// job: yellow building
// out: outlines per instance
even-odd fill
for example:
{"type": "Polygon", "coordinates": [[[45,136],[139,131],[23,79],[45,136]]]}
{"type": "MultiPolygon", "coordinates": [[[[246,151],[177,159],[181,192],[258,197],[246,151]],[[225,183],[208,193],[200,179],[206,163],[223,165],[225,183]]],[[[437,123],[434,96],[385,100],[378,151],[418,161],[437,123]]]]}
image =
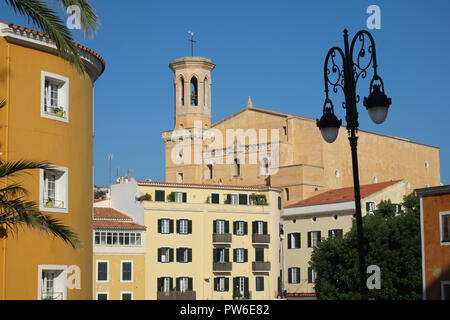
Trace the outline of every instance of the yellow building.
{"type": "Polygon", "coordinates": [[[136,223],[144,224],[146,228],[145,245],[145,299],[155,300],[188,299],[196,299],[200,300],[244,298],[257,299],[275,299],[278,294],[278,279],[280,270],[279,249],[280,244],[279,235],[281,205],[280,190],[272,187],[254,187],[215,185],[203,185],[127,180],[121,179],[120,183],[111,187],[110,207],[131,215],[136,223]],[[137,201],[143,194],[148,198],[143,201],[137,201]]]}
{"type": "MultiPolygon", "coordinates": [[[[285,289],[289,297],[315,297],[314,284],[316,274],[309,264],[311,253],[316,244],[323,238],[331,236],[341,236],[350,230],[354,219],[355,209],[353,186],[328,191],[288,206],[284,208],[283,223],[283,238],[281,246],[284,291],[285,289]]],[[[361,206],[363,215],[373,212],[380,201],[389,199],[395,204],[399,205],[402,201],[408,190],[406,181],[392,181],[366,185],[361,185],[361,206]]],[[[397,205],[397,210],[401,209],[397,205]]]]}
{"type": "Polygon", "coordinates": [[[28,198],[37,202],[41,211],[60,220],[77,234],[82,242],[76,250],[62,241],[26,228],[19,231],[18,236],[0,240],[0,299],[92,299],[92,251],[93,145],[93,84],[105,69],[105,63],[99,55],[88,48],[77,45],[87,70],[86,74],[80,75],[76,69],[56,54],[55,46],[46,34],[8,23],[0,23],[0,97],[6,99],[7,105],[0,110],[0,156],[2,161],[32,160],[48,161],[56,166],[55,170],[33,172],[21,178],[24,187],[31,192],[28,198]]]}
{"type": "MultiPolygon", "coordinates": [[[[93,226],[94,230],[93,259],[93,272],[94,276],[93,297],[97,300],[141,300],[145,299],[145,246],[146,241],[145,232],[145,226],[135,223],[133,218],[123,213],[109,207],[97,207],[103,204],[95,203],[94,210],[93,226]]],[[[108,199],[103,202],[109,202],[108,199]]]]}
{"type": "MultiPolygon", "coordinates": [[[[209,60],[199,57],[184,57],[176,60],[169,65],[174,74],[175,102],[175,118],[173,130],[162,132],[162,138],[165,144],[166,168],[166,182],[172,182],[243,185],[271,185],[283,190],[283,205],[288,205],[304,199],[316,193],[331,189],[353,186],[353,181],[351,155],[345,126],[341,128],[337,139],[332,145],[324,141],[314,119],[254,107],[250,98],[246,108],[216,123],[211,124],[211,72],[216,65],[209,60]]],[[[364,184],[403,179],[407,180],[407,188],[412,192],[414,188],[440,185],[439,148],[422,144],[402,138],[360,130],[358,147],[360,183],[364,184]]]]}

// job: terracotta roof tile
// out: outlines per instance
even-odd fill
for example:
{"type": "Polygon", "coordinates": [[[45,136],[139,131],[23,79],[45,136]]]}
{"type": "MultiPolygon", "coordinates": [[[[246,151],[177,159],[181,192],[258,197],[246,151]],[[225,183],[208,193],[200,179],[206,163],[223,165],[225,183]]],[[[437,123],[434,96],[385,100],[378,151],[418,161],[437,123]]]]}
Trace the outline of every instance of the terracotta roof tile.
{"type": "MultiPolygon", "coordinates": [[[[307,206],[327,204],[354,201],[354,187],[347,187],[339,189],[330,190],[299,202],[286,206],[286,208],[307,206]]],[[[402,180],[397,180],[395,181],[391,181],[365,185],[361,185],[360,188],[361,199],[365,198],[374,193],[380,191],[385,188],[395,184],[402,180]]]]}
{"type": "Polygon", "coordinates": [[[123,229],[142,230],[146,230],[146,227],[132,222],[111,221],[109,220],[94,220],[93,223],[93,228],[96,229],[123,229]]]}
{"type": "Polygon", "coordinates": [[[94,219],[105,219],[124,220],[133,221],[133,218],[112,208],[106,207],[94,207],[94,219]]]}
{"type": "Polygon", "coordinates": [[[280,191],[282,190],[274,186],[258,185],[253,186],[237,185],[214,184],[204,184],[188,183],[168,182],[152,181],[148,181],[142,180],[140,181],[136,181],[139,185],[158,186],[164,186],[197,187],[207,187],[216,188],[231,189],[254,190],[269,190],[267,189],[280,191]]]}

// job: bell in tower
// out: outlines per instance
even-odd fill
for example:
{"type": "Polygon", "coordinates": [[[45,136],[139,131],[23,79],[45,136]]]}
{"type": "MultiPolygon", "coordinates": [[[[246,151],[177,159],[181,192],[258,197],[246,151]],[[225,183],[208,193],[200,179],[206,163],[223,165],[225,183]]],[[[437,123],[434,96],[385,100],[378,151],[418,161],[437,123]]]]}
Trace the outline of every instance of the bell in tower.
{"type": "Polygon", "coordinates": [[[175,103],[175,125],[174,129],[185,128],[194,128],[194,121],[202,121],[202,128],[210,128],[211,122],[211,71],[214,69],[215,65],[211,60],[200,57],[186,57],[177,59],[168,66],[174,73],[175,103]]]}

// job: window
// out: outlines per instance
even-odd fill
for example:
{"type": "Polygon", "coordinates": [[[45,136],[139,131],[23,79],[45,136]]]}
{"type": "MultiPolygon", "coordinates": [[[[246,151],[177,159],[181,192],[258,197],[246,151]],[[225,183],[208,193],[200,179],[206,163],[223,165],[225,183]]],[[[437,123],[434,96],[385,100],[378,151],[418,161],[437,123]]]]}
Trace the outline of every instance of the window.
{"type": "Polygon", "coordinates": [[[222,263],[225,262],[229,262],[229,249],[227,248],[219,247],[213,249],[213,261],[216,262],[222,263]]]}
{"type": "Polygon", "coordinates": [[[441,281],[441,299],[444,300],[450,300],[450,281],[441,281]]]}
{"type": "Polygon", "coordinates": [[[220,202],[219,193],[211,193],[211,203],[215,204],[219,204],[220,202]]]}
{"type": "Polygon", "coordinates": [[[164,263],[168,263],[173,262],[173,248],[170,248],[165,247],[161,248],[158,248],[158,262],[164,263]]]}
{"type": "MultiPolygon", "coordinates": [[[[183,172],[178,172],[177,175],[177,183],[183,183],[184,177],[184,176],[183,172]]],[[[181,153],[180,158],[182,158],[182,154],[181,153]]]]}
{"type": "Polygon", "coordinates": [[[163,218],[158,220],[158,233],[167,234],[173,233],[173,219],[163,218]]]}
{"type": "Polygon", "coordinates": [[[133,280],[133,262],[131,261],[121,261],[121,282],[132,282],[133,280]]]}
{"type": "Polygon", "coordinates": [[[109,294],[105,292],[97,292],[97,300],[108,300],[109,298],[109,294]]]}
{"type": "Polygon", "coordinates": [[[131,292],[121,292],[121,300],[133,300],[133,293],[131,292]]]}
{"type": "Polygon", "coordinates": [[[38,286],[39,290],[38,297],[39,300],[66,300],[67,292],[67,266],[57,265],[38,265],[38,286]]]}
{"type": "Polygon", "coordinates": [[[233,295],[249,298],[249,279],[246,277],[244,277],[240,276],[242,277],[237,277],[233,278],[233,295]]]}
{"type": "Polygon", "coordinates": [[[298,267],[290,267],[292,268],[288,268],[288,283],[292,284],[299,283],[300,283],[300,268],[298,267]]]}
{"type": "Polygon", "coordinates": [[[332,229],[328,231],[328,236],[331,237],[337,237],[342,238],[343,236],[343,230],[341,229],[332,229]]]}
{"type": "Polygon", "coordinates": [[[375,202],[366,202],[366,211],[369,212],[373,212],[375,209],[375,202]]]}
{"type": "Polygon", "coordinates": [[[164,202],[165,200],[165,191],[163,190],[156,190],[155,193],[155,201],[164,202]]]}
{"type": "Polygon", "coordinates": [[[94,231],[94,237],[95,245],[100,245],[123,246],[127,245],[128,246],[142,246],[142,237],[140,232],[116,232],[98,231],[94,231]],[[127,241],[124,240],[127,239],[127,241]]]}
{"type": "Polygon", "coordinates": [[[248,203],[248,194],[239,194],[239,205],[247,205],[248,203]]]}
{"type": "Polygon", "coordinates": [[[260,276],[256,277],[255,276],[256,290],[257,291],[264,291],[264,277],[260,276]]]}
{"type": "Polygon", "coordinates": [[[190,220],[184,219],[180,219],[178,220],[177,221],[177,233],[180,234],[191,234],[192,232],[192,221],[190,220]]]}
{"type": "Polygon", "coordinates": [[[225,292],[229,291],[229,278],[223,277],[215,277],[214,280],[214,291],[219,292],[225,292]]]}
{"type": "Polygon", "coordinates": [[[321,240],[321,232],[319,231],[310,231],[312,232],[308,232],[308,248],[312,248],[316,246],[321,240]]]}
{"type": "Polygon", "coordinates": [[[234,160],[233,171],[233,176],[236,177],[240,177],[241,175],[241,165],[239,159],[235,158],[234,160]]]}
{"type": "Polygon", "coordinates": [[[287,126],[283,126],[283,134],[286,135],[287,135],[287,126]]]}
{"type": "Polygon", "coordinates": [[[69,79],[65,77],[58,75],[42,71],[41,74],[41,117],[47,118],[64,122],[68,122],[69,112],[69,79]]]}
{"type": "Polygon", "coordinates": [[[213,175],[213,166],[212,164],[208,164],[207,167],[207,179],[211,179],[212,180],[214,176],[213,175]]]}
{"type": "Polygon", "coordinates": [[[238,249],[234,249],[233,252],[234,258],[233,256],[233,261],[237,263],[244,263],[248,261],[248,250],[243,248],[236,248],[238,249]]]}
{"type": "Polygon", "coordinates": [[[185,192],[173,192],[174,196],[174,202],[181,203],[186,203],[187,201],[187,193],[185,192]]]}
{"type": "Polygon", "coordinates": [[[396,214],[401,212],[401,204],[395,203],[393,204],[395,208],[395,212],[396,214]]]}
{"type": "Polygon", "coordinates": [[[248,231],[247,228],[247,222],[243,221],[235,221],[234,224],[234,231],[233,233],[240,236],[247,235],[248,231]]]}
{"type": "Polygon", "coordinates": [[[188,277],[180,277],[178,278],[177,279],[177,286],[176,284],[177,291],[183,292],[192,291],[193,289],[193,283],[192,278],[188,277]]]}
{"type": "Polygon", "coordinates": [[[177,248],[176,256],[176,261],[181,263],[185,263],[192,262],[192,249],[190,248],[177,248]]]}
{"type": "Polygon", "coordinates": [[[315,272],[311,267],[308,267],[308,283],[315,283],[318,277],[317,274],[316,270],[315,272]]]}
{"type": "Polygon", "coordinates": [[[278,198],[278,210],[281,210],[282,208],[282,201],[280,195],[278,198]]]}
{"type": "Polygon", "coordinates": [[[55,169],[47,170],[41,170],[40,177],[40,210],[42,211],[68,213],[68,169],[63,167],[55,167],[55,169]]]}
{"type": "Polygon", "coordinates": [[[288,249],[297,249],[301,247],[301,234],[299,233],[289,233],[288,236],[288,249]]]}
{"type": "Polygon", "coordinates": [[[183,77],[182,76],[180,80],[181,84],[180,82],[181,92],[181,103],[184,107],[185,95],[185,86],[184,84],[185,82],[183,77]]]}
{"type": "Polygon", "coordinates": [[[194,75],[191,79],[191,101],[190,105],[193,106],[198,106],[198,82],[196,77],[194,75]]]}
{"type": "Polygon", "coordinates": [[[267,222],[261,221],[253,221],[252,224],[253,234],[266,235],[267,233],[267,229],[268,227],[267,222]]]}
{"type": "Polygon", "coordinates": [[[255,250],[255,261],[258,262],[264,262],[264,248],[262,247],[256,247],[255,250]]]}
{"type": "Polygon", "coordinates": [[[442,212],[440,213],[441,235],[441,244],[450,245],[450,212],[442,212]]]}
{"type": "Polygon", "coordinates": [[[223,220],[214,220],[213,223],[213,233],[218,234],[225,234],[229,233],[229,221],[223,220]]]}
{"type": "Polygon", "coordinates": [[[109,261],[104,261],[98,260],[97,263],[97,282],[108,282],[109,280],[109,261]]]}
{"type": "Polygon", "coordinates": [[[378,183],[378,177],[377,176],[373,176],[373,183],[378,183]]]}
{"type": "Polygon", "coordinates": [[[173,289],[173,281],[171,277],[161,277],[157,279],[157,281],[158,291],[168,293],[172,291],[173,289]]]}

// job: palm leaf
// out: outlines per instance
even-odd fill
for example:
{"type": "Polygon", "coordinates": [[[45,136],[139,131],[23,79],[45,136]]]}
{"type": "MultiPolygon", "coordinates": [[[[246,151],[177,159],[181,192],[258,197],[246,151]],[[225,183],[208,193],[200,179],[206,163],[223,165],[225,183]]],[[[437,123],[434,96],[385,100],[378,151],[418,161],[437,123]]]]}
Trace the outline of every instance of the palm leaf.
{"type": "Polygon", "coordinates": [[[35,169],[52,169],[55,167],[47,162],[43,162],[24,160],[20,160],[13,162],[8,162],[4,163],[0,161],[0,178],[17,175],[19,173],[24,173],[28,170],[35,169]]]}
{"type": "Polygon", "coordinates": [[[84,72],[85,68],[71,34],[69,30],[56,12],[41,0],[4,0],[8,5],[12,7],[15,12],[20,14],[28,19],[28,23],[32,22],[41,29],[45,33],[47,33],[54,42],[61,56],[75,66],[80,73],[84,72]]]}

